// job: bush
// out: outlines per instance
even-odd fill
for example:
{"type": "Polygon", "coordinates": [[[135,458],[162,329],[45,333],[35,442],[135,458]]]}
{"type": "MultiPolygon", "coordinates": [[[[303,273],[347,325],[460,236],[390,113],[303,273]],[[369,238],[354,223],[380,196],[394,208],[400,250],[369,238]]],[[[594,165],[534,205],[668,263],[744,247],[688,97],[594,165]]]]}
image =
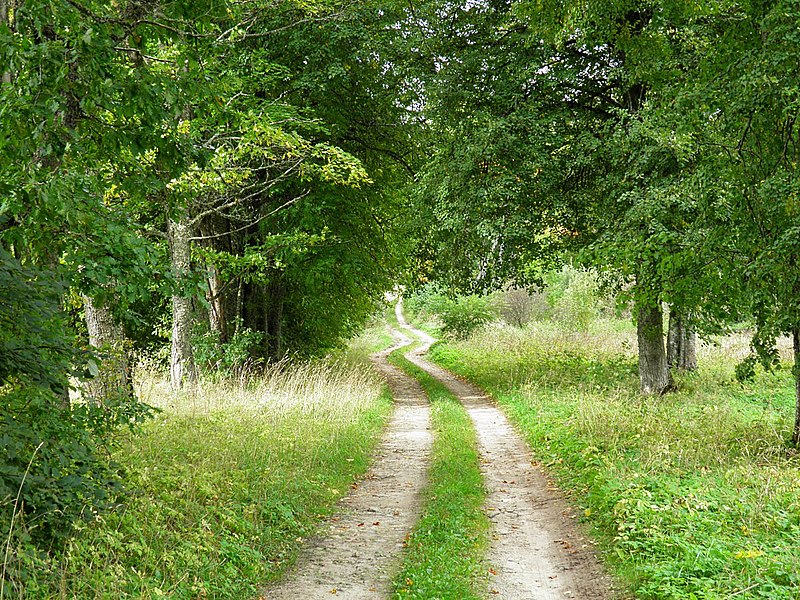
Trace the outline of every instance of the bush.
{"type": "Polygon", "coordinates": [[[437,316],[439,310],[443,303],[447,303],[448,297],[443,288],[435,283],[428,283],[416,291],[411,295],[404,299],[404,307],[414,319],[421,320],[437,316]]]}
{"type": "Polygon", "coordinates": [[[522,288],[511,288],[503,291],[503,300],[500,310],[503,320],[510,325],[519,328],[523,327],[533,320],[540,320],[551,314],[553,308],[549,305],[545,292],[537,290],[533,291],[522,288]]]}
{"type": "Polygon", "coordinates": [[[554,315],[556,319],[581,332],[586,332],[593,321],[598,317],[601,303],[601,299],[597,274],[592,270],[576,268],[566,264],[559,272],[552,272],[545,276],[547,288],[547,298],[554,310],[554,315]]]}
{"type": "Polygon", "coordinates": [[[56,275],[48,271],[25,266],[0,248],[0,530],[13,535],[13,550],[2,566],[5,580],[21,581],[33,571],[31,557],[56,548],[71,535],[79,521],[91,519],[111,504],[120,488],[118,470],[106,457],[111,433],[123,425],[133,425],[149,415],[149,407],[125,397],[108,399],[101,403],[70,403],[68,396],[69,376],[81,375],[76,365],[97,366],[87,354],[76,349],[74,336],[67,327],[59,303],[62,288],[56,275]],[[20,552],[26,546],[30,552],[20,552]]]}
{"type": "Polygon", "coordinates": [[[195,358],[199,367],[206,372],[214,372],[225,375],[230,375],[259,361],[257,357],[259,348],[264,343],[264,333],[245,328],[241,328],[234,334],[229,342],[221,344],[219,334],[215,332],[207,332],[196,337],[194,341],[194,348],[195,358]]]}
{"type": "Polygon", "coordinates": [[[434,316],[439,323],[442,334],[448,337],[456,339],[464,339],[486,324],[496,319],[499,314],[499,303],[495,296],[480,296],[476,295],[449,297],[434,286],[429,286],[410,298],[406,301],[406,306],[415,319],[422,320],[434,316]]]}
{"type": "Polygon", "coordinates": [[[499,311],[496,303],[493,297],[471,295],[457,297],[453,299],[446,299],[440,303],[437,313],[442,323],[442,331],[445,336],[457,339],[465,339],[482,327],[497,318],[499,311]]]}

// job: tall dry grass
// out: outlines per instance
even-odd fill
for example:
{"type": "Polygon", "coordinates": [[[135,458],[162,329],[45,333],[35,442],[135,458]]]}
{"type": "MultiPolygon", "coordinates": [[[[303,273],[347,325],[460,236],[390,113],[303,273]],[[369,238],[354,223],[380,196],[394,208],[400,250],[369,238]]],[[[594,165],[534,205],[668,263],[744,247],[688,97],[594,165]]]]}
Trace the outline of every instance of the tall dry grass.
{"type": "Polygon", "coordinates": [[[291,564],[302,542],[348,490],[354,479],[366,471],[392,405],[382,382],[362,353],[311,362],[275,364],[257,377],[202,381],[193,388],[179,393],[170,392],[164,375],[148,370],[139,371],[135,385],[144,401],[162,410],[136,434],[122,434],[112,456],[126,471],[128,493],[121,497],[118,509],[88,525],[54,561],[33,563],[23,596],[32,600],[78,598],[85,599],[168,598],[255,598],[259,589],[291,564]]]}

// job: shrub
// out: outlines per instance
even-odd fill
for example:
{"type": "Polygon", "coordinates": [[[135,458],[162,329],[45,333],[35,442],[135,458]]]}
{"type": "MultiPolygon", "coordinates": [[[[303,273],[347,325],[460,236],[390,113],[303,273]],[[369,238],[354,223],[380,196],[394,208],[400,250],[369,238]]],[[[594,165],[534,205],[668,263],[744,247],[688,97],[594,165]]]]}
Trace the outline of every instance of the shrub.
{"type": "Polygon", "coordinates": [[[442,324],[442,331],[445,336],[463,340],[485,325],[498,317],[499,311],[495,297],[471,295],[471,296],[460,296],[453,299],[445,298],[439,302],[436,313],[442,324]]]}
{"type": "Polygon", "coordinates": [[[108,461],[106,449],[113,431],[124,425],[133,425],[149,415],[150,408],[126,397],[106,399],[103,403],[70,403],[68,396],[69,376],[81,375],[75,365],[96,366],[92,358],[76,349],[74,335],[69,331],[59,304],[62,288],[56,274],[24,265],[0,248],[0,530],[13,536],[13,551],[3,560],[3,579],[20,581],[33,570],[31,557],[58,547],[73,531],[78,521],[91,519],[111,504],[120,488],[118,469],[108,461]],[[28,547],[32,553],[19,552],[22,547],[28,547]]]}
{"type": "Polygon", "coordinates": [[[586,332],[591,324],[598,316],[601,302],[597,274],[592,270],[576,268],[566,264],[560,271],[551,273],[545,276],[547,287],[547,298],[554,310],[554,315],[556,319],[579,331],[586,332]]]}
{"type": "Polygon", "coordinates": [[[545,293],[538,290],[532,291],[522,288],[509,288],[503,292],[500,314],[505,322],[515,327],[522,328],[533,320],[540,320],[551,313],[552,309],[547,300],[545,293]]]}
{"type": "Polygon", "coordinates": [[[206,372],[215,372],[225,375],[230,375],[252,364],[257,360],[258,350],[264,340],[264,333],[245,328],[240,328],[227,343],[221,343],[219,334],[215,332],[207,332],[196,337],[194,341],[194,348],[195,358],[199,367],[206,372]]]}

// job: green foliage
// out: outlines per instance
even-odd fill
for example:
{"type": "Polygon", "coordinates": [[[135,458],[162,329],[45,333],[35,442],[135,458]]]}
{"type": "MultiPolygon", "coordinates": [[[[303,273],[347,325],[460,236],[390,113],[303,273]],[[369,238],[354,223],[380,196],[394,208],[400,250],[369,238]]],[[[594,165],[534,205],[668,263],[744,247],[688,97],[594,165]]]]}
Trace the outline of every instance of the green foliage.
{"type": "MultiPolygon", "coordinates": [[[[118,466],[108,461],[105,453],[112,434],[121,427],[132,427],[151,414],[148,407],[126,398],[110,398],[101,406],[94,404],[70,404],[67,398],[69,376],[93,365],[95,359],[77,351],[58,307],[60,286],[53,273],[24,266],[5,251],[0,250],[0,415],[0,518],[4,532],[12,532],[15,546],[33,545],[42,548],[63,544],[81,521],[90,521],[100,512],[111,506],[120,490],[118,466]]],[[[29,576],[24,561],[14,553],[4,567],[8,576],[19,581],[29,576]]]]}
{"type": "Polygon", "coordinates": [[[224,377],[234,375],[245,368],[253,366],[259,363],[260,348],[264,340],[264,333],[245,328],[239,328],[227,343],[222,343],[218,332],[207,332],[195,337],[193,341],[195,359],[200,368],[210,373],[215,373],[224,377]]]}
{"type": "Polygon", "coordinates": [[[3,391],[3,405],[0,418],[3,430],[2,442],[3,464],[0,474],[0,506],[2,510],[2,522],[17,529],[18,539],[24,542],[31,541],[43,548],[54,543],[61,544],[75,531],[79,521],[90,521],[113,505],[121,489],[119,465],[109,461],[105,455],[114,433],[121,427],[134,427],[152,415],[151,408],[125,398],[109,398],[102,406],[95,404],[78,404],[72,407],[60,406],[60,399],[40,388],[7,386],[3,391]],[[15,506],[15,497],[21,488],[20,503],[15,506]]]}
{"type": "Polygon", "coordinates": [[[464,343],[436,345],[431,354],[438,363],[479,383],[496,397],[526,437],[539,461],[571,495],[598,538],[607,560],[640,599],[691,598],[794,598],[800,577],[800,563],[794,548],[800,525],[797,516],[799,463],[796,454],[784,450],[792,424],[793,388],[787,372],[760,375],[754,383],[743,386],[734,380],[732,357],[746,347],[746,340],[731,348],[729,339],[716,348],[708,347],[700,361],[700,372],[684,379],[681,392],[655,402],[639,398],[635,392],[635,360],[626,349],[626,335],[604,330],[576,340],[545,329],[493,331],[464,343]]]}
{"type": "Polygon", "coordinates": [[[401,356],[405,349],[391,354],[390,360],[420,382],[430,398],[432,408],[431,425],[435,432],[430,471],[431,486],[425,491],[425,503],[422,516],[406,543],[407,551],[402,568],[395,578],[395,599],[424,599],[453,597],[476,600],[483,597],[488,571],[484,561],[490,527],[489,521],[482,509],[486,494],[480,469],[476,435],[468,414],[455,397],[440,383],[401,356]]]}
{"type": "MultiPolygon", "coordinates": [[[[288,350],[316,355],[357,330],[393,280],[392,267],[399,264],[391,220],[398,214],[398,190],[407,174],[371,149],[378,135],[354,138],[353,106],[383,121],[382,132],[397,131],[405,111],[383,86],[388,73],[366,57],[374,55],[370,36],[349,18],[376,17],[379,12],[359,6],[358,11],[333,3],[132,2],[120,4],[34,0],[2,4],[13,7],[0,23],[0,239],[0,380],[9,464],[0,497],[5,515],[38,440],[47,439],[30,470],[41,496],[34,499],[31,485],[23,487],[24,522],[44,548],[48,530],[61,542],[76,514],[91,515],[117,493],[113,466],[106,473],[99,457],[113,428],[145,415],[145,408],[109,397],[102,407],[68,404],[67,377],[98,365],[73,351],[74,335],[63,331],[62,307],[84,292],[115,311],[139,347],[160,342],[169,294],[197,297],[203,293],[200,275],[169,269],[167,220],[184,219],[196,230],[221,224],[205,241],[225,239],[225,248],[210,248],[202,258],[219,264],[229,291],[285,273],[289,282],[284,322],[288,350]],[[343,62],[358,66],[360,86],[343,88],[343,62]],[[57,473],[45,482],[37,479],[47,464],[57,473]],[[332,93],[326,86],[337,67],[342,67],[332,93]],[[328,42],[339,39],[333,54],[311,34],[328,42]]],[[[238,368],[265,334],[244,329],[223,348],[207,336],[199,349],[200,360],[227,370],[238,368]]]]}
{"type": "Polygon", "coordinates": [[[482,327],[497,318],[499,310],[493,298],[474,295],[461,296],[443,301],[437,308],[437,314],[442,323],[442,330],[445,336],[461,339],[467,338],[482,327]]]}
{"type": "Polygon", "coordinates": [[[447,336],[458,339],[464,339],[498,317],[500,313],[500,301],[498,296],[480,296],[476,295],[462,296],[450,296],[435,284],[430,284],[423,287],[411,296],[406,303],[408,310],[417,317],[428,318],[433,317],[439,322],[442,333],[447,336]]]}
{"type": "Polygon", "coordinates": [[[63,316],[59,315],[58,308],[60,285],[53,272],[25,267],[0,246],[0,387],[16,382],[39,387],[59,393],[66,389],[68,375],[71,369],[74,350],[68,333],[64,329],[63,316]]]}

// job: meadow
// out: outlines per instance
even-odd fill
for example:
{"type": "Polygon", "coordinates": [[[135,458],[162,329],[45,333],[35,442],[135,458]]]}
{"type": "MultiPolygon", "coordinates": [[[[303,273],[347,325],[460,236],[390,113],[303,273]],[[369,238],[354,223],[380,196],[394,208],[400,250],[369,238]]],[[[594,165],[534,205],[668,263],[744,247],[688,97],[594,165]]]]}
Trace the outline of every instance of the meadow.
{"type": "MultiPolygon", "coordinates": [[[[794,393],[789,363],[774,373],[759,373],[754,381],[743,384],[734,379],[734,366],[746,355],[748,339],[744,333],[700,344],[698,372],[678,376],[679,391],[662,397],[643,397],[638,394],[634,328],[618,319],[598,319],[584,332],[575,332],[555,321],[532,321],[524,329],[494,323],[465,340],[437,344],[431,351],[432,360],[482,386],[495,397],[531,446],[539,462],[580,509],[582,517],[615,575],[638,598],[655,600],[749,598],[791,599],[799,597],[800,561],[796,543],[800,536],[800,456],[788,447],[794,410],[794,393]]],[[[783,358],[789,358],[784,340],[783,358]]]]}

